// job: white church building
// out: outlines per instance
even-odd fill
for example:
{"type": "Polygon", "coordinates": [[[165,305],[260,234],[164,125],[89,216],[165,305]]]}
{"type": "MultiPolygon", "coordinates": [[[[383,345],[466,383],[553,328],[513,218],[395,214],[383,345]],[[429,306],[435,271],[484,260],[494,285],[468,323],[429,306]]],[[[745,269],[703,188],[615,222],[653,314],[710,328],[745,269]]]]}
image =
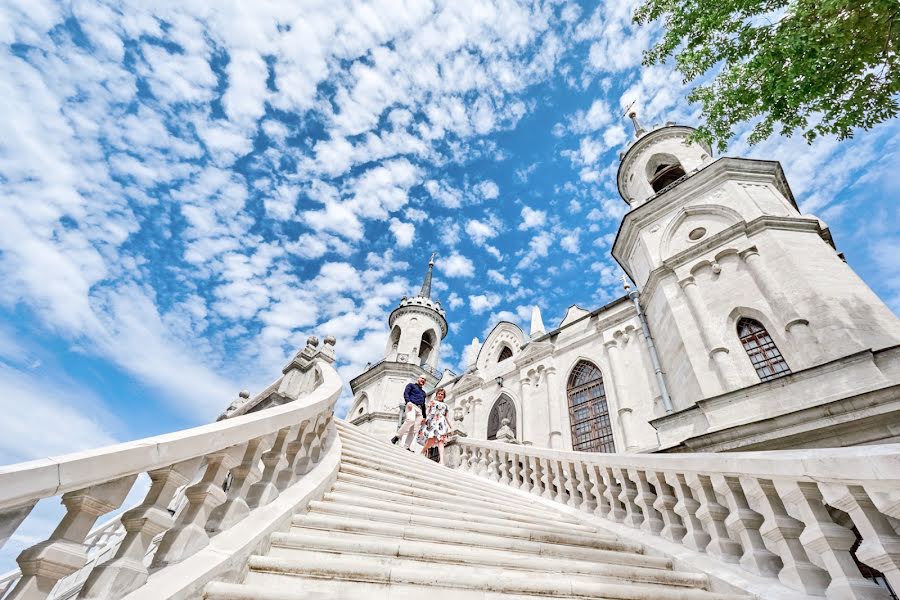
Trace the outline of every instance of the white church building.
{"type": "Polygon", "coordinates": [[[424,373],[429,390],[444,386],[458,432],[474,440],[495,439],[504,419],[510,419],[502,437],[517,443],[557,449],[605,452],[680,452],[831,447],[900,441],[900,320],[842,259],[825,224],[813,215],[801,215],[779,162],[727,157],[714,159],[709,148],[687,140],[693,129],[671,123],[646,131],[632,114],[637,137],[623,155],[617,176],[618,190],[630,209],[622,221],[611,253],[638,288],[626,287],[626,295],[595,310],[572,305],[558,325],[548,331],[535,307],[528,333],[509,321],[497,323],[483,344],[473,339],[472,361],[462,375],[437,371],[439,347],[448,330],[445,311],[431,293],[432,261],[419,294],[403,298],[389,318],[390,332],[383,359],[351,381],[354,398],[348,421],[387,439],[396,429],[404,386],[424,373]]]}

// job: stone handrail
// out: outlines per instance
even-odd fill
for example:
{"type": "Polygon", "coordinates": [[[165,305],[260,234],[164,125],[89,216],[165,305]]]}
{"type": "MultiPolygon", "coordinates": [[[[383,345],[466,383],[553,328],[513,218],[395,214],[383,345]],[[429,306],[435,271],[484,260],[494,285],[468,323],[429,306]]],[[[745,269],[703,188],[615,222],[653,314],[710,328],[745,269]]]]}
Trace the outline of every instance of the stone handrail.
{"type": "Polygon", "coordinates": [[[109,523],[110,528],[119,520],[125,532],[113,557],[90,571],[78,597],[83,599],[120,598],[143,585],[151,574],[186,560],[206,547],[212,537],[227,531],[257,510],[275,501],[280,494],[312,472],[329,441],[336,437],[333,421],[333,407],[342,390],[342,381],[332,365],[333,351],[330,360],[317,357],[301,360],[301,353],[284,369],[279,394],[285,404],[191,429],[79,453],[28,462],[0,468],[0,546],[13,534],[39,500],[60,495],[67,512],[48,539],[23,551],[18,558],[21,575],[5,600],[42,600],[49,596],[60,580],[83,569],[102,538],[113,533],[104,527],[90,531],[99,517],[120,507],[139,474],[147,473],[151,482],[143,502],[109,523]],[[168,508],[176,494],[184,486],[185,505],[173,516],[168,508]],[[159,542],[148,569],[144,560],[155,538],[159,542]]]}
{"type": "Polygon", "coordinates": [[[459,438],[456,468],[565,505],[616,524],[622,524],[681,546],[680,553],[705,553],[706,561],[734,564],[751,573],[807,595],[854,599],[888,599],[885,589],[863,577],[851,553],[857,541],[852,526],[862,539],[854,555],[864,564],[883,573],[894,590],[900,590],[900,537],[895,527],[900,516],[900,444],[829,449],[706,454],[605,454],[554,450],[459,438]]]}

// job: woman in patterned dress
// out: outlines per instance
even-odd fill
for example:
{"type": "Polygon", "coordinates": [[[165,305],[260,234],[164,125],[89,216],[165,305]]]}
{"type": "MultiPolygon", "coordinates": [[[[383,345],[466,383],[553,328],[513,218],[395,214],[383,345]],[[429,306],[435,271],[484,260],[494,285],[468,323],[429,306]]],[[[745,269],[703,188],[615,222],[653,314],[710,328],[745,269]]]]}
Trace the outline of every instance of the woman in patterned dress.
{"type": "Polygon", "coordinates": [[[447,436],[451,429],[448,417],[448,406],[443,402],[446,395],[445,389],[438,389],[426,405],[427,415],[420,428],[417,441],[422,447],[422,455],[427,454],[428,450],[436,444],[439,450],[440,464],[445,465],[445,445],[447,436]]]}

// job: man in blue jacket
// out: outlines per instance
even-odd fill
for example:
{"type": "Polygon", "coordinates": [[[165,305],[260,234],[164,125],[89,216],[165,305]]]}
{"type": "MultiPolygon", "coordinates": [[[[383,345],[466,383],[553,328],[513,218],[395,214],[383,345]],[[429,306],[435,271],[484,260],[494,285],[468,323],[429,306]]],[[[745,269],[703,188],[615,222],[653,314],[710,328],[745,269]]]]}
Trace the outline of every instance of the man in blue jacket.
{"type": "Polygon", "coordinates": [[[424,376],[420,376],[416,382],[408,384],[404,390],[404,399],[406,402],[406,409],[405,418],[403,423],[391,441],[395,445],[401,437],[406,436],[403,445],[405,448],[412,451],[410,447],[417,433],[422,422],[425,411],[425,395],[424,387],[426,380],[424,376]]]}

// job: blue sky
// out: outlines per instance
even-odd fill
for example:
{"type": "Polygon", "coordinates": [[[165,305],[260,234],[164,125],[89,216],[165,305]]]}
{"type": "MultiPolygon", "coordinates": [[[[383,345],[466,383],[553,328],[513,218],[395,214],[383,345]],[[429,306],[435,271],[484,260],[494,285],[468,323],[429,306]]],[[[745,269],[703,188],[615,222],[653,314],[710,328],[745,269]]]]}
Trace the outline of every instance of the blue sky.
{"type": "MultiPolygon", "coordinates": [[[[348,2],[277,0],[212,7],[209,2],[7,0],[0,8],[0,92],[5,108],[0,124],[0,276],[0,396],[5,417],[0,425],[0,461],[7,463],[150,435],[208,422],[244,388],[259,391],[309,335],[336,335],[340,371],[347,380],[383,351],[387,315],[401,296],[417,290],[430,252],[439,252],[435,288],[452,327],[443,347],[442,364],[458,371],[464,347],[502,318],[523,323],[536,303],[552,328],[572,303],[593,308],[619,295],[619,271],[608,252],[625,205],[614,188],[618,157],[630,135],[622,108],[635,99],[643,121],[697,123],[696,107],[687,106],[681,78],[667,67],[640,68],[640,57],[659,31],[629,25],[634,2],[585,3],[490,0],[348,2]]],[[[801,207],[827,221],[850,263],[896,311],[900,305],[900,247],[896,192],[900,187],[900,124],[895,120],[846,142],[773,139],[749,149],[741,129],[727,153],[781,160],[801,207]]]]}

